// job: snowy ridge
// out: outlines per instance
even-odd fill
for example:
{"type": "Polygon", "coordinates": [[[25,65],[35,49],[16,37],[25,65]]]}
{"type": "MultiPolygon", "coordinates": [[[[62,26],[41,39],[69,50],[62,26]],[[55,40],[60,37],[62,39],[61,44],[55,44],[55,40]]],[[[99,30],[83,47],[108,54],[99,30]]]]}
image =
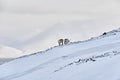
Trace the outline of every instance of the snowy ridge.
{"type": "Polygon", "coordinates": [[[14,59],[23,55],[23,52],[14,48],[13,48],[6,46],[0,45],[0,64],[2,64],[6,62],[8,62],[14,59]]]}
{"type": "Polygon", "coordinates": [[[21,54],[22,56],[22,51],[18,50],[14,48],[9,47],[0,45],[0,58],[15,58],[20,56],[21,54]]]}
{"type": "MultiPolygon", "coordinates": [[[[93,37],[87,40],[83,41],[69,42],[71,43],[66,45],[64,46],[73,45],[71,44],[76,44],[86,42],[93,40],[99,39],[102,38],[107,37],[118,34],[120,33],[120,28],[118,29],[116,29],[108,32],[104,32],[106,33],[104,36],[104,33],[101,35],[97,37],[93,37]]],[[[57,46],[51,47],[48,49],[44,51],[40,51],[35,53],[29,54],[31,55],[25,55],[17,58],[29,57],[28,56],[39,54],[46,53],[48,51],[58,47],[65,47],[63,46],[65,45],[62,46],[57,46]]]]}
{"type": "Polygon", "coordinates": [[[77,43],[81,43],[93,40],[100,39],[106,37],[112,36],[120,33],[120,28],[107,32],[105,32],[101,35],[97,37],[93,37],[87,40],[83,41],[81,41],[73,42],[73,44],[77,43]],[[104,33],[105,33],[105,34],[104,35],[104,33]]]}
{"type": "Polygon", "coordinates": [[[102,35],[93,39],[88,40],[81,42],[74,42],[68,45],[62,46],[56,46],[49,49],[48,50],[32,54],[33,55],[27,55],[21,58],[19,58],[7,63],[0,66],[0,80],[97,80],[118,80],[120,79],[119,75],[120,76],[119,72],[120,72],[119,68],[120,66],[120,35],[119,31],[120,29],[116,30],[114,30],[110,32],[109,31],[106,35],[102,35]]]}

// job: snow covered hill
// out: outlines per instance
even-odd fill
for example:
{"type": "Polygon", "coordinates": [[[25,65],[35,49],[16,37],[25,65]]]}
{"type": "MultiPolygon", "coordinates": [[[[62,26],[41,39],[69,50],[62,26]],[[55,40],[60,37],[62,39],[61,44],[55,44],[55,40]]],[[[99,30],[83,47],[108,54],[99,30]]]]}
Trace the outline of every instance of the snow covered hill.
{"type": "Polygon", "coordinates": [[[84,40],[90,38],[88,37],[96,36],[100,35],[101,32],[108,31],[112,30],[116,28],[120,25],[120,1],[118,0],[0,0],[0,44],[5,45],[7,45],[21,50],[27,53],[35,52],[41,50],[39,49],[44,50],[51,46],[56,45],[57,43],[58,38],[62,38],[66,37],[69,38],[74,41],[79,40],[84,40]]]}
{"type": "Polygon", "coordinates": [[[0,46],[0,64],[1,64],[14,58],[15,58],[19,57],[23,55],[22,52],[22,51],[9,47],[1,45],[0,46]]]}
{"type": "Polygon", "coordinates": [[[0,58],[14,58],[19,57],[22,53],[22,51],[18,50],[17,49],[5,46],[0,46],[0,58]]]}
{"type": "Polygon", "coordinates": [[[0,65],[0,80],[120,80],[120,68],[119,70],[120,64],[120,29],[116,29],[118,30],[114,30],[98,37],[89,39],[90,40],[74,42],[68,45],[60,46],[56,46],[45,51],[39,52],[31,55],[18,58],[10,62],[0,65]]]}
{"type": "MultiPolygon", "coordinates": [[[[72,42],[78,40],[78,41],[81,40],[85,40],[91,37],[100,35],[102,32],[109,31],[113,30],[115,27],[114,27],[115,25],[117,29],[120,24],[119,19],[115,19],[111,18],[113,19],[108,19],[96,20],[98,19],[92,20],[87,20],[83,21],[85,20],[80,21],[82,20],[75,21],[61,22],[57,23],[54,25],[53,25],[44,31],[43,32],[39,32],[30,38],[21,42],[21,49],[27,53],[25,54],[29,53],[33,53],[40,50],[44,50],[51,46],[56,45],[57,45],[57,40],[60,38],[70,38],[72,42]],[[101,28],[101,26],[104,26],[104,28],[101,28]],[[42,44],[44,43],[44,45],[40,45],[42,44]],[[89,24],[89,28],[88,26],[89,24]]],[[[36,31],[32,31],[35,32],[37,31],[34,29],[35,28],[31,29],[36,31]]],[[[19,46],[18,44],[17,46],[19,46]]],[[[38,29],[39,31],[39,28],[38,29]]]]}

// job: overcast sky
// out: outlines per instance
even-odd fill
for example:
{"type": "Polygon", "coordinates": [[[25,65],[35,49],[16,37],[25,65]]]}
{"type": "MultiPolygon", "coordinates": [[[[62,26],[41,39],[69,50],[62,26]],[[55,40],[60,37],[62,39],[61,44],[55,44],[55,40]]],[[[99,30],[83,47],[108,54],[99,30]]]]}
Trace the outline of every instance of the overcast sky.
{"type": "Polygon", "coordinates": [[[97,36],[101,34],[106,31],[110,31],[110,30],[119,28],[120,22],[119,24],[120,18],[120,0],[0,0],[0,43],[1,45],[5,45],[17,48],[23,50],[42,50],[54,45],[57,45],[57,40],[60,38],[64,38],[66,37],[71,39],[71,41],[75,41],[88,39],[91,37],[97,36]]]}

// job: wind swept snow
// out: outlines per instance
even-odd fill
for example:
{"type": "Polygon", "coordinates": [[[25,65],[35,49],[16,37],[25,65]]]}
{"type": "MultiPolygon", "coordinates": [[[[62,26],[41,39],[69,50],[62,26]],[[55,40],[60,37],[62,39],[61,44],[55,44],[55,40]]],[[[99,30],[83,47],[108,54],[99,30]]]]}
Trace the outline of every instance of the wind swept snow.
{"type": "Polygon", "coordinates": [[[57,46],[49,49],[45,51],[39,52],[31,55],[18,58],[10,62],[0,65],[0,80],[119,80],[120,78],[120,69],[119,71],[120,63],[120,29],[118,29],[107,33],[107,34],[94,38],[84,41],[82,41],[74,42],[68,45],[61,46],[57,46]]]}

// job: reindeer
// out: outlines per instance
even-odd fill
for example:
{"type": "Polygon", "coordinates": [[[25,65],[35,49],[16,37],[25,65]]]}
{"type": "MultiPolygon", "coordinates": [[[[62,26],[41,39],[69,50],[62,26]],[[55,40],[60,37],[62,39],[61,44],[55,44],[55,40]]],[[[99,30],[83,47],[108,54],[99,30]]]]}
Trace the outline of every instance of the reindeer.
{"type": "Polygon", "coordinates": [[[105,32],[101,35],[106,35],[108,33],[105,32]]]}
{"type": "Polygon", "coordinates": [[[66,38],[67,39],[59,39],[58,42],[59,46],[63,45],[67,45],[70,41],[70,40],[66,38]]]}
{"type": "Polygon", "coordinates": [[[66,38],[65,40],[64,38],[64,44],[67,45],[70,41],[70,40],[66,38]]]}
{"type": "Polygon", "coordinates": [[[58,42],[59,46],[63,45],[63,39],[59,39],[58,42]]]}

